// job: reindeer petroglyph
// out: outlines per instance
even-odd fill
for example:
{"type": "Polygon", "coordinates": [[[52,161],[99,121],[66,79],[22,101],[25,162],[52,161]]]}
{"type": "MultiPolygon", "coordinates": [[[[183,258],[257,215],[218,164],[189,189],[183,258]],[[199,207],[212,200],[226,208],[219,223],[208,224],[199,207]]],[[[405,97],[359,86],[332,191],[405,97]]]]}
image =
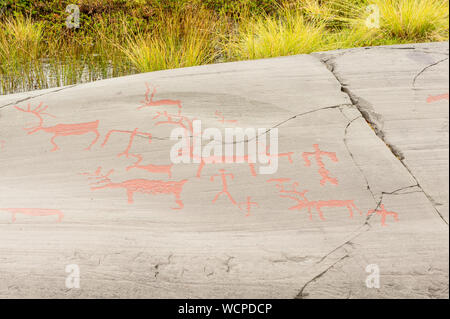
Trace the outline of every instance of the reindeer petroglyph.
{"type": "Polygon", "coordinates": [[[134,168],[143,170],[147,171],[151,173],[158,173],[167,174],[170,179],[172,176],[171,170],[173,166],[173,164],[167,165],[152,165],[154,164],[140,165],[140,164],[143,160],[143,159],[142,155],[136,154],[130,154],[130,156],[137,158],[137,161],[132,165],[127,167],[126,170],[128,171],[134,168]]]}
{"type": "Polygon", "coordinates": [[[398,214],[395,212],[388,211],[386,210],[384,205],[382,204],[381,203],[380,208],[382,210],[369,210],[367,214],[367,216],[368,216],[374,213],[381,216],[381,224],[382,226],[386,226],[386,220],[387,216],[392,216],[395,222],[397,222],[399,221],[398,214]]]}
{"type": "Polygon", "coordinates": [[[57,222],[61,222],[64,216],[64,215],[60,210],[52,209],[30,208],[0,208],[0,211],[4,211],[8,212],[12,214],[12,222],[16,222],[16,215],[19,214],[27,215],[32,216],[51,216],[53,215],[58,216],[57,222]]]}
{"type": "Polygon", "coordinates": [[[309,201],[306,197],[307,189],[301,192],[296,189],[300,185],[296,182],[294,182],[291,188],[287,189],[283,184],[278,184],[276,185],[282,195],[278,195],[283,198],[288,198],[293,200],[297,202],[298,204],[289,208],[289,210],[296,210],[300,211],[306,208],[308,211],[310,220],[312,220],[312,209],[316,210],[321,220],[325,220],[322,208],[327,207],[345,207],[349,210],[350,218],[353,218],[355,209],[362,216],[362,212],[358,209],[354,203],[354,200],[331,200],[325,201],[321,200],[317,201],[309,201]]]}
{"type": "Polygon", "coordinates": [[[82,173],[82,175],[86,175],[91,180],[95,180],[92,184],[91,190],[96,190],[114,188],[121,188],[125,189],[127,193],[128,203],[130,204],[134,203],[134,193],[139,193],[155,195],[162,194],[173,194],[175,197],[175,201],[179,206],[171,209],[182,209],[184,205],[181,199],[181,194],[184,184],[189,180],[173,181],[150,180],[144,179],[132,179],[117,183],[112,181],[109,177],[114,171],[112,168],[105,176],[101,172],[103,168],[99,167],[94,173],[82,173]]]}
{"type": "Polygon", "coordinates": [[[179,100],[164,99],[155,101],[154,99],[156,92],[156,87],[150,85],[150,84],[146,83],[145,86],[146,84],[145,100],[140,102],[144,104],[137,108],[139,109],[139,110],[147,107],[151,107],[166,106],[174,105],[178,107],[178,111],[179,115],[181,113],[182,105],[181,101],[179,100]]]}
{"type": "Polygon", "coordinates": [[[91,132],[96,134],[95,138],[92,142],[85,150],[90,150],[93,145],[97,142],[100,136],[98,129],[99,121],[89,122],[85,123],[71,124],[58,124],[54,126],[44,127],[44,120],[42,116],[46,115],[52,117],[56,117],[45,112],[49,106],[43,106],[43,103],[40,103],[36,108],[32,109],[30,103],[26,109],[21,108],[17,106],[14,106],[17,110],[35,115],[39,120],[39,124],[36,126],[24,129],[28,131],[28,134],[33,134],[39,131],[43,131],[54,135],[51,139],[53,146],[52,152],[58,150],[59,146],[55,142],[56,137],[64,136],[79,135],[83,135],[91,132]]]}

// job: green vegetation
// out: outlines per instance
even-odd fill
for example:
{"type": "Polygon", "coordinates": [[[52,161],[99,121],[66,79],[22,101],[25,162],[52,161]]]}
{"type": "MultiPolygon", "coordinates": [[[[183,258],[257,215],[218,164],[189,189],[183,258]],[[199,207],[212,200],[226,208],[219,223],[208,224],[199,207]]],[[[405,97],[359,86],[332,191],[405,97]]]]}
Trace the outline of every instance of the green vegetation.
{"type": "Polygon", "coordinates": [[[25,0],[0,0],[0,94],[65,85],[142,72],[221,62],[281,56],[352,47],[402,43],[448,40],[448,0],[238,0],[49,0],[45,1],[25,0]],[[80,29],[68,29],[65,23],[68,15],[65,11],[68,4],[77,4],[80,9],[80,29]],[[366,8],[374,5],[379,9],[379,25],[367,25],[374,13],[366,8]]]}

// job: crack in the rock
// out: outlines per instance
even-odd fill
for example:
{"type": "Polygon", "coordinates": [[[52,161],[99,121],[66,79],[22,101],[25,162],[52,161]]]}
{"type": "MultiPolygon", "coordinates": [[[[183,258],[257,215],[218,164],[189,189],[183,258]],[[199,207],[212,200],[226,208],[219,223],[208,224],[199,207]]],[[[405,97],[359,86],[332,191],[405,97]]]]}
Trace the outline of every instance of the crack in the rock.
{"type": "MultiPolygon", "coordinates": [[[[222,141],[221,145],[235,144],[242,143],[246,143],[250,142],[254,140],[258,140],[261,137],[267,134],[272,130],[290,121],[303,116],[315,113],[320,111],[341,108],[339,107],[350,105],[352,104],[347,104],[343,103],[345,104],[341,104],[324,107],[308,111],[294,115],[285,120],[282,121],[276,124],[262,133],[257,135],[253,138],[241,141],[235,141],[227,143],[222,141]]],[[[152,136],[152,138],[160,140],[166,140],[164,141],[172,140],[168,137],[158,137],[152,136]]],[[[192,138],[195,136],[191,135],[188,135],[187,138],[192,138]]],[[[135,135],[141,137],[146,137],[144,136],[143,136],[135,135]]]]}
{"type": "MultiPolygon", "coordinates": [[[[375,194],[372,190],[369,182],[362,169],[356,161],[348,145],[348,131],[351,125],[357,120],[363,117],[369,125],[374,125],[364,115],[348,88],[343,87],[342,82],[334,72],[334,58],[332,57],[325,60],[321,60],[333,74],[341,85],[341,90],[346,93],[347,93],[354,107],[362,114],[350,120],[344,113],[342,109],[339,107],[341,114],[349,121],[345,127],[343,140],[346,147],[347,151],[355,165],[358,169],[365,180],[367,189],[371,194],[376,205],[375,210],[379,209],[386,195],[400,195],[413,193],[417,192],[399,193],[401,191],[412,188],[418,187],[424,195],[425,194],[430,201],[432,206],[445,223],[448,224],[433,204],[432,199],[428,196],[415,177],[394,149],[387,144],[383,138],[385,134],[381,135],[377,134],[389,148],[391,151],[400,161],[405,167],[416,182],[416,184],[399,188],[393,191],[388,192],[384,191],[381,192],[379,200],[377,202],[375,194]]],[[[372,227],[369,222],[373,215],[373,214],[367,215],[363,225],[358,229],[356,234],[323,256],[316,264],[320,264],[332,254],[347,245],[352,245],[352,241],[364,233],[370,230],[372,227]]],[[[321,277],[339,262],[349,256],[348,252],[347,254],[329,267],[324,271],[314,277],[303,286],[295,299],[301,299],[306,296],[303,293],[307,286],[321,277]]]]}
{"type": "Polygon", "coordinates": [[[316,264],[320,264],[322,262],[332,254],[337,251],[343,247],[347,245],[353,245],[353,240],[358,237],[362,234],[370,230],[371,228],[370,224],[367,223],[367,219],[366,222],[358,229],[356,234],[349,239],[347,240],[343,243],[339,245],[335,248],[329,252],[324,255],[316,264]],[[367,229],[358,230],[364,227],[366,226],[370,227],[367,229]]]}
{"type": "Polygon", "coordinates": [[[229,273],[232,267],[230,264],[231,260],[235,259],[235,257],[231,256],[229,256],[227,260],[224,261],[224,265],[226,268],[226,272],[229,273]]]}
{"type": "MultiPolygon", "coordinates": [[[[386,138],[383,131],[378,126],[372,118],[373,115],[369,110],[365,109],[360,105],[357,97],[351,92],[349,88],[344,85],[342,80],[334,71],[335,67],[335,63],[334,59],[328,59],[326,60],[320,59],[334,75],[336,79],[341,85],[341,90],[347,94],[355,107],[359,110],[363,117],[366,121],[374,130],[376,134],[397,158],[403,166],[408,172],[415,181],[416,182],[416,186],[420,188],[429,201],[435,211],[445,224],[448,225],[448,223],[436,207],[435,201],[424,189],[416,178],[411,170],[408,166],[404,161],[405,158],[401,151],[395,146],[387,142],[386,138]]],[[[422,69],[415,77],[413,81],[413,87],[415,84],[415,80],[429,68],[445,61],[449,59],[447,58],[435,62],[422,69]]]]}
{"type": "MultiPolygon", "coordinates": [[[[321,263],[331,255],[343,247],[347,245],[353,245],[353,241],[358,237],[366,232],[371,231],[372,227],[369,222],[373,214],[369,214],[371,215],[366,215],[366,219],[363,224],[357,231],[357,233],[343,243],[339,245],[335,248],[326,254],[316,263],[317,265],[321,263]]],[[[380,200],[377,202],[375,209],[376,210],[380,207],[383,201],[385,195],[400,195],[414,193],[416,192],[402,193],[398,194],[397,192],[419,186],[417,185],[411,185],[409,186],[403,187],[390,192],[381,192],[380,200]]],[[[301,296],[304,290],[309,283],[316,280],[334,266],[334,264],[324,272],[315,277],[302,288],[297,296],[301,296]]],[[[347,251],[346,257],[350,257],[347,251]]]]}
{"type": "MultiPolygon", "coordinates": [[[[386,191],[381,192],[380,199],[377,204],[374,210],[378,210],[383,202],[384,196],[387,195],[402,195],[405,193],[401,193],[399,194],[397,193],[403,190],[412,188],[417,187],[421,187],[417,184],[413,184],[415,185],[412,185],[400,188],[390,192],[384,192],[386,191]]],[[[366,216],[366,220],[364,224],[370,226],[369,221],[373,214],[369,214],[371,215],[366,216]]]]}
{"type": "MultiPolygon", "coordinates": [[[[343,141],[348,153],[350,156],[354,164],[360,172],[364,179],[366,184],[366,189],[371,193],[372,197],[374,200],[375,203],[376,201],[375,195],[371,188],[370,184],[362,169],[356,161],[354,155],[351,151],[348,144],[348,131],[351,125],[357,120],[361,118],[363,118],[363,116],[361,115],[349,121],[345,128],[343,141]]],[[[341,108],[340,110],[342,115],[346,118],[347,118],[343,112],[341,108]]]]}
{"type": "Polygon", "coordinates": [[[330,270],[337,264],[341,262],[343,260],[349,257],[349,256],[347,253],[346,255],[342,257],[331,265],[326,269],[317,275],[315,276],[310,280],[306,282],[300,290],[295,299],[304,299],[302,298],[309,296],[306,294],[305,296],[304,291],[308,285],[312,283],[324,275],[330,270]]]}
{"type": "Polygon", "coordinates": [[[417,89],[416,88],[416,82],[420,75],[421,75],[427,70],[432,67],[437,65],[443,62],[448,60],[449,59],[447,56],[447,58],[439,60],[433,63],[432,63],[425,67],[419,72],[414,76],[412,83],[413,90],[417,89]]]}
{"type": "Polygon", "coordinates": [[[171,264],[171,259],[172,261],[173,254],[170,254],[168,257],[167,262],[163,263],[158,263],[154,266],[155,270],[154,278],[156,278],[157,279],[160,272],[159,271],[160,266],[166,266],[171,264]]]}
{"type": "Polygon", "coordinates": [[[55,93],[68,89],[75,87],[77,84],[73,85],[67,86],[60,88],[56,89],[49,92],[47,92],[40,94],[32,96],[29,96],[25,98],[18,100],[14,102],[11,102],[7,104],[0,106],[0,109],[16,104],[18,104],[28,100],[51,94],[55,93]]]}

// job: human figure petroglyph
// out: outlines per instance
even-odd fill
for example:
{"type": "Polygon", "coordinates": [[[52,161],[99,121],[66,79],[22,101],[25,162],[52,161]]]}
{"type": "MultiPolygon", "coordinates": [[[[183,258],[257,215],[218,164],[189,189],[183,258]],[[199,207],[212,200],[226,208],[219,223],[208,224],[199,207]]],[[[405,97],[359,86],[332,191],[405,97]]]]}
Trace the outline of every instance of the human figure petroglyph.
{"type": "Polygon", "coordinates": [[[248,195],[246,202],[239,203],[238,207],[241,209],[243,209],[246,211],[246,215],[244,216],[250,216],[251,211],[252,207],[259,208],[259,204],[251,201],[251,197],[249,196],[248,195]]]}
{"type": "Polygon", "coordinates": [[[52,216],[54,215],[58,217],[57,222],[61,222],[64,216],[64,214],[59,210],[53,209],[31,208],[0,208],[0,211],[4,211],[8,212],[12,214],[12,222],[16,222],[16,215],[19,214],[27,215],[36,217],[37,216],[52,216]]]}
{"type": "Polygon", "coordinates": [[[184,205],[181,199],[181,193],[183,189],[183,185],[189,180],[173,181],[150,180],[144,179],[132,179],[117,183],[112,181],[109,177],[115,170],[111,170],[105,175],[101,174],[102,168],[100,167],[93,173],[82,173],[83,175],[87,175],[89,179],[97,180],[90,185],[100,185],[98,186],[92,186],[91,190],[96,190],[112,188],[122,188],[126,190],[128,202],[130,204],[134,203],[134,193],[139,193],[155,195],[162,194],[173,194],[175,197],[175,201],[179,206],[171,209],[182,209],[184,205]]]}
{"type": "Polygon", "coordinates": [[[321,157],[325,156],[329,157],[333,162],[338,162],[337,158],[336,153],[332,152],[325,152],[320,149],[318,143],[313,145],[315,152],[305,152],[302,154],[305,164],[305,166],[309,167],[311,166],[311,162],[309,159],[310,156],[314,156],[317,164],[319,168],[318,172],[322,177],[320,184],[323,186],[328,182],[335,185],[338,185],[338,179],[329,176],[329,171],[325,167],[325,165],[321,157]]]}
{"type": "Polygon", "coordinates": [[[228,190],[227,176],[230,176],[232,180],[234,179],[234,175],[230,173],[231,174],[226,174],[224,169],[221,169],[219,170],[220,174],[218,175],[212,175],[210,178],[211,181],[214,181],[214,178],[217,177],[221,177],[222,184],[223,188],[214,198],[212,202],[215,203],[221,194],[223,194],[227,195],[231,202],[235,205],[237,205],[236,201],[235,201],[231,195],[228,190]]]}
{"type": "Polygon", "coordinates": [[[82,123],[74,124],[58,124],[54,126],[46,127],[43,126],[44,120],[42,116],[45,115],[52,117],[56,117],[45,112],[49,106],[43,106],[42,101],[36,108],[32,109],[30,103],[26,109],[21,108],[17,106],[14,106],[17,110],[35,115],[39,120],[39,125],[29,128],[25,128],[28,132],[28,134],[33,134],[41,130],[47,133],[54,134],[54,136],[50,139],[53,146],[52,152],[58,150],[59,146],[55,142],[56,137],[64,136],[79,135],[83,135],[91,132],[96,134],[96,137],[86,149],[86,150],[90,150],[93,145],[97,142],[101,134],[98,132],[99,120],[91,122],[82,123]]]}

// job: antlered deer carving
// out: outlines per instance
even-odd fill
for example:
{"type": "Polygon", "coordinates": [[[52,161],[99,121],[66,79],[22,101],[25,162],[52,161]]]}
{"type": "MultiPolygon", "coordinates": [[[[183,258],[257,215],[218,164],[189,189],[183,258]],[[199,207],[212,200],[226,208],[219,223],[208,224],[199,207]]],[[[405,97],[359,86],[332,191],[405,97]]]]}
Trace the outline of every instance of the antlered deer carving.
{"type": "Polygon", "coordinates": [[[148,107],[169,106],[174,105],[178,107],[178,114],[180,114],[181,113],[182,103],[180,100],[164,99],[158,100],[154,100],[156,92],[156,87],[151,87],[147,82],[146,85],[145,101],[142,101],[143,105],[137,108],[140,109],[138,110],[148,107]]]}
{"type": "Polygon", "coordinates": [[[150,180],[142,179],[134,179],[116,183],[111,181],[109,177],[115,170],[110,170],[105,176],[101,172],[102,168],[100,166],[94,174],[84,173],[82,174],[90,177],[88,178],[97,180],[91,185],[100,185],[98,186],[92,186],[90,190],[96,190],[112,188],[122,188],[126,190],[129,204],[131,204],[135,201],[133,197],[136,192],[155,195],[160,194],[173,194],[175,197],[175,201],[179,206],[172,209],[182,209],[184,205],[181,199],[181,194],[184,184],[189,180],[173,181],[150,180]]]}
{"type": "Polygon", "coordinates": [[[316,210],[321,220],[326,220],[322,211],[322,207],[346,207],[350,214],[350,218],[352,218],[354,214],[353,210],[356,210],[362,216],[362,212],[358,209],[354,203],[354,200],[331,200],[325,201],[321,200],[317,201],[310,201],[306,198],[306,194],[308,190],[301,192],[297,190],[298,183],[294,183],[291,189],[287,189],[282,185],[278,184],[279,192],[282,194],[289,194],[287,195],[278,195],[283,198],[288,198],[297,201],[298,204],[289,208],[291,210],[298,210],[300,211],[305,208],[308,209],[309,217],[312,221],[312,209],[316,210]]]}
{"type": "Polygon", "coordinates": [[[83,135],[91,132],[96,134],[95,138],[92,142],[85,150],[90,150],[93,145],[97,142],[100,136],[98,129],[99,121],[89,122],[85,123],[71,124],[58,124],[54,126],[44,127],[44,120],[42,116],[46,115],[52,117],[56,117],[45,112],[49,106],[43,106],[43,103],[40,103],[36,108],[32,109],[30,104],[27,105],[29,106],[25,109],[15,106],[17,110],[35,115],[39,120],[39,125],[32,127],[24,129],[28,131],[28,134],[33,134],[39,131],[43,131],[47,133],[54,134],[50,141],[54,147],[51,152],[58,150],[59,148],[55,141],[56,137],[64,136],[79,135],[83,135]]]}

